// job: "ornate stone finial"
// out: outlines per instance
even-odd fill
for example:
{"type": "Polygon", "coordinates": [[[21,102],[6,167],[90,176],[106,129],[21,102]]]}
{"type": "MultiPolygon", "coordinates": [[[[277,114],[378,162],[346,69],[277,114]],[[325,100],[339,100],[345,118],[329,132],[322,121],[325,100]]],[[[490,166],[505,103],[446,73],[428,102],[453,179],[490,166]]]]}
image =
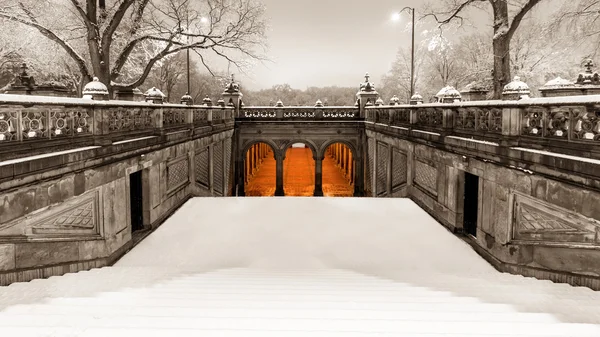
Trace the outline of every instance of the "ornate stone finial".
{"type": "Polygon", "coordinates": [[[83,98],[97,100],[107,100],[109,96],[108,89],[106,85],[99,81],[98,77],[93,77],[93,80],[87,84],[85,86],[82,92],[83,98]]]}
{"type": "Polygon", "coordinates": [[[189,105],[193,105],[193,99],[186,91],[186,94],[181,97],[180,103],[183,104],[189,105]]]}
{"type": "Polygon", "coordinates": [[[144,94],[146,102],[151,102],[157,104],[161,104],[164,102],[164,98],[166,97],[160,90],[155,87],[153,87],[150,89],[144,94]]]}
{"type": "Polygon", "coordinates": [[[410,98],[410,104],[413,105],[423,104],[424,100],[422,96],[420,94],[416,93],[410,98]]]}
{"type": "Polygon", "coordinates": [[[357,99],[354,106],[357,107],[359,107],[359,99],[357,99]]]}
{"type": "Polygon", "coordinates": [[[380,97],[376,100],[375,105],[376,106],[380,106],[384,105],[384,102],[382,98],[380,97]]]}
{"type": "Polygon", "coordinates": [[[212,101],[208,95],[203,99],[203,105],[208,106],[212,106],[212,101]]]}
{"type": "Polygon", "coordinates": [[[454,88],[455,87],[449,86],[447,86],[443,88],[436,94],[436,97],[440,103],[453,103],[459,101],[461,101],[462,97],[459,91],[454,88]]]}
{"type": "Polygon", "coordinates": [[[238,85],[235,81],[234,74],[231,74],[231,79],[230,83],[227,84],[225,91],[225,93],[238,93],[240,92],[239,83],[238,85]]]}
{"type": "Polygon", "coordinates": [[[316,102],[315,107],[322,107],[324,106],[321,100],[319,98],[316,102]]]}
{"type": "Polygon", "coordinates": [[[282,101],[280,100],[278,100],[275,106],[278,107],[284,107],[284,105],[282,101]]]}
{"type": "Polygon", "coordinates": [[[223,100],[222,98],[217,101],[217,106],[224,107],[225,107],[226,104],[225,103],[224,98],[223,100]]]}
{"type": "Polygon", "coordinates": [[[395,94],[390,100],[389,105],[395,106],[393,105],[399,105],[400,100],[395,94]]]}
{"type": "Polygon", "coordinates": [[[365,75],[365,82],[360,84],[360,91],[369,92],[375,91],[375,85],[369,81],[370,77],[370,76],[367,72],[365,75]]]}
{"type": "Polygon", "coordinates": [[[593,69],[595,65],[592,59],[587,59],[583,65],[586,70],[587,73],[591,74],[593,73],[593,69]]]}
{"type": "Polygon", "coordinates": [[[21,72],[20,76],[28,76],[27,69],[28,71],[28,67],[26,63],[22,63],[21,68],[20,66],[21,72]]]}
{"type": "Polygon", "coordinates": [[[528,85],[522,81],[519,76],[515,76],[513,81],[507,84],[504,88],[502,93],[503,97],[503,100],[517,100],[529,98],[530,94],[530,90],[528,85]]]}

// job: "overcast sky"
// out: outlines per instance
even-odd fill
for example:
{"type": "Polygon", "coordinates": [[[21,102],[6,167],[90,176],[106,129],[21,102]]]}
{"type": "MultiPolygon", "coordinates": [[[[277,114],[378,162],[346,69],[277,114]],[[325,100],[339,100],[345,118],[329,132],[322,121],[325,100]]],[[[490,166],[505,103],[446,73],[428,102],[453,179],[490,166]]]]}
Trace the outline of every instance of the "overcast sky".
{"type": "MultiPolygon", "coordinates": [[[[391,15],[406,6],[417,6],[417,17],[423,14],[422,7],[426,0],[261,0],[267,7],[266,14],[270,24],[270,30],[268,34],[269,56],[272,60],[264,65],[257,65],[248,76],[240,76],[243,86],[251,90],[269,88],[276,84],[289,83],[293,88],[304,89],[309,86],[357,86],[364,78],[365,72],[369,72],[376,84],[380,81],[381,76],[387,72],[400,46],[410,47],[410,15],[405,13],[400,22],[392,22],[391,15]]],[[[469,13],[470,23],[482,29],[490,29],[491,14],[476,10],[469,13]]],[[[423,24],[416,30],[417,34],[424,29],[431,29],[434,25],[423,24]]]]}

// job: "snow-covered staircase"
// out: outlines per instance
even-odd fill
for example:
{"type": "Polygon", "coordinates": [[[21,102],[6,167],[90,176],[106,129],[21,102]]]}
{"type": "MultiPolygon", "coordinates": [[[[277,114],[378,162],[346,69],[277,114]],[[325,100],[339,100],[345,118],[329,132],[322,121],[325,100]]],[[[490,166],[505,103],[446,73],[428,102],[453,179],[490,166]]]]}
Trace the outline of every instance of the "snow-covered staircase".
{"type": "MultiPolygon", "coordinates": [[[[202,211],[195,199],[114,266],[26,283],[17,283],[0,289],[0,336],[203,336],[264,336],[521,336],[600,337],[600,291],[499,273],[485,265],[468,247],[434,223],[431,231],[440,235],[434,242],[445,247],[439,252],[422,242],[410,246],[415,241],[410,235],[402,239],[391,231],[384,231],[394,244],[403,239],[404,258],[399,254],[392,259],[377,249],[386,250],[384,241],[358,234],[348,221],[343,224],[358,239],[350,243],[349,237],[337,238],[351,246],[351,251],[344,251],[324,234],[309,240],[299,232],[289,236],[289,231],[264,231],[251,221],[237,227],[228,227],[235,219],[229,218],[210,233],[211,223],[190,225],[195,213],[202,211]],[[376,246],[365,248],[361,240],[376,242],[376,246]],[[454,258],[443,263],[450,250],[454,258]],[[276,240],[268,250],[265,246],[269,240],[276,240]],[[246,241],[252,242],[247,251],[244,245],[246,241]],[[415,263],[413,253],[421,257],[415,263]],[[457,257],[462,262],[452,266],[457,257]],[[223,244],[227,250],[218,250],[223,244]]],[[[414,222],[427,218],[406,203],[403,212],[414,222]]],[[[204,207],[215,209],[215,201],[202,201],[204,207]]],[[[282,212],[294,213],[285,208],[285,203],[278,205],[282,212]]],[[[382,205],[389,211],[389,201],[382,205]]],[[[317,228],[306,225],[310,232],[317,228]]],[[[420,230],[429,226],[425,221],[420,230]]]]}

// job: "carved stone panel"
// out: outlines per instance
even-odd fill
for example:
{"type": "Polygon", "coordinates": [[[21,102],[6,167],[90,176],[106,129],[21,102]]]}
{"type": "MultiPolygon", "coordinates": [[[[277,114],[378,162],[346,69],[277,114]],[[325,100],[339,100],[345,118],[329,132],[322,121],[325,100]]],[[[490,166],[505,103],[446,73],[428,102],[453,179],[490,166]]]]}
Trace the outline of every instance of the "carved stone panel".
{"type": "Polygon", "coordinates": [[[198,184],[202,185],[208,189],[210,185],[209,178],[209,164],[210,166],[209,157],[209,152],[208,148],[201,151],[196,153],[194,161],[196,181],[198,184]]]}
{"type": "Polygon", "coordinates": [[[189,162],[186,154],[185,159],[178,160],[167,164],[167,191],[170,192],[176,189],[189,182],[189,162]]]}
{"type": "Polygon", "coordinates": [[[389,158],[388,145],[383,143],[377,142],[377,165],[376,169],[377,179],[376,188],[377,196],[382,196],[387,194],[387,170],[389,158]]]}
{"type": "Polygon", "coordinates": [[[399,187],[407,182],[407,158],[406,154],[402,152],[397,149],[393,149],[392,168],[392,188],[399,187]]]}
{"type": "Polygon", "coordinates": [[[232,143],[231,138],[226,138],[224,141],[224,157],[225,155],[224,169],[225,189],[224,194],[228,194],[231,184],[231,180],[233,176],[230,174],[231,162],[232,143]]]}
{"type": "Polygon", "coordinates": [[[513,201],[513,233],[512,238],[517,240],[534,241],[581,243],[587,243],[600,244],[600,222],[583,216],[558,206],[550,204],[532,197],[520,194],[514,194],[513,201]]]}
{"type": "Polygon", "coordinates": [[[414,165],[414,180],[415,184],[424,189],[432,195],[437,196],[437,170],[436,168],[417,159],[414,165]]]}
{"type": "Polygon", "coordinates": [[[100,203],[98,190],[60,206],[55,210],[49,208],[39,213],[39,216],[34,216],[30,219],[25,219],[26,224],[26,233],[28,236],[51,237],[92,236],[99,236],[101,231],[100,203]]]}
{"type": "Polygon", "coordinates": [[[368,142],[368,154],[367,152],[368,159],[368,163],[366,173],[366,177],[367,181],[365,185],[367,190],[371,192],[375,192],[375,187],[373,184],[373,179],[372,181],[373,175],[374,166],[375,150],[375,139],[369,137],[368,142]]]}
{"type": "Polygon", "coordinates": [[[223,142],[219,142],[214,144],[213,145],[213,162],[214,178],[213,176],[214,191],[219,195],[223,195],[224,168],[223,165],[224,152],[223,151],[223,142]]]}

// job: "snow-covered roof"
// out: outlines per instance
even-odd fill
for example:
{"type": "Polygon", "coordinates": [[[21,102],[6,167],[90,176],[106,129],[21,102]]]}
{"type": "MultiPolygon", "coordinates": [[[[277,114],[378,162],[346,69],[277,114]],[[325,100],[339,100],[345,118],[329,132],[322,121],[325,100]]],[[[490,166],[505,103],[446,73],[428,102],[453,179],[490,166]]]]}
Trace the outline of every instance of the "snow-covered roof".
{"type": "Polygon", "coordinates": [[[573,86],[575,82],[572,82],[566,79],[560,78],[562,77],[558,77],[554,79],[547,82],[541,89],[560,88],[573,86]]]}

